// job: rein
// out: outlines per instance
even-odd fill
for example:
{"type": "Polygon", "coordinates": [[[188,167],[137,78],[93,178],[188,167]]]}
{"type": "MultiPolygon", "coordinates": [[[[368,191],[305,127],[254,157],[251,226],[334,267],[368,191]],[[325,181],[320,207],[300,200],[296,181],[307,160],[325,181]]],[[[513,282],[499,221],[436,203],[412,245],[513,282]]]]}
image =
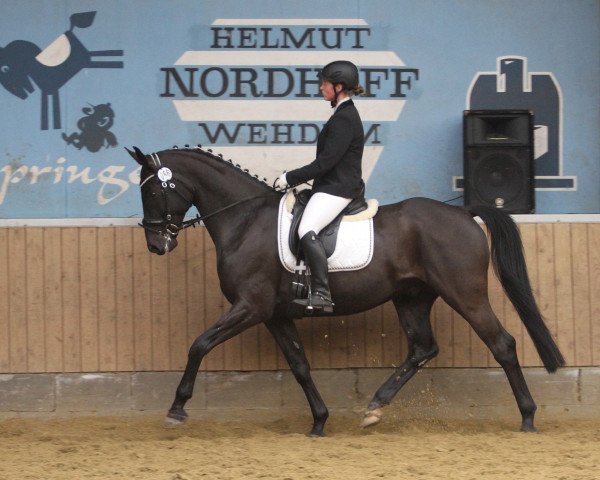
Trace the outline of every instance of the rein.
{"type": "Polygon", "coordinates": [[[210,213],[206,215],[198,215],[193,219],[182,222],[178,230],[182,230],[191,226],[195,226],[196,223],[202,222],[206,219],[216,215],[236,206],[251,200],[256,199],[270,195],[275,192],[267,192],[267,193],[255,195],[248,197],[244,198],[222,208],[210,213]]]}

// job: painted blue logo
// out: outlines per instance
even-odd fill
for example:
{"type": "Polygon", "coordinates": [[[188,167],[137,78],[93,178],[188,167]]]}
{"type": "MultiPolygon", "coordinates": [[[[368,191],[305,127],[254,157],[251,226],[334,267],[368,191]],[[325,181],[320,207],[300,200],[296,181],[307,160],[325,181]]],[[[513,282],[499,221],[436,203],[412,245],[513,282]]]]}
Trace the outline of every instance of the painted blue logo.
{"type": "Polygon", "coordinates": [[[467,110],[492,110],[497,109],[520,110],[531,110],[534,115],[534,139],[535,183],[536,189],[553,190],[576,190],[576,177],[563,176],[562,141],[562,93],[558,81],[551,72],[528,72],[526,57],[512,55],[497,58],[497,72],[478,72],[473,79],[467,95],[467,110]]]}
{"type": "Polygon", "coordinates": [[[82,109],[84,116],[78,120],[77,127],[81,130],[68,135],[63,132],[62,137],[68,145],[72,145],[79,150],[85,147],[89,152],[97,152],[103,147],[107,148],[118,146],[117,137],[109,130],[113,126],[115,114],[109,103],[97,105],[91,105],[82,109]]]}
{"type": "Polygon", "coordinates": [[[123,50],[109,50],[89,51],[78,39],[72,31],[76,28],[88,28],[93,24],[96,11],[72,14],[70,18],[70,29],[60,36],[43,50],[33,43],[22,40],[17,40],[0,49],[0,84],[12,94],[22,99],[26,99],[34,90],[33,82],[41,90],[41,130],[49,130],[49,98],[51,98],[53,129],[61,129],[59,89],[84,68],[123,68],[123,61],[94,61],[94,57],[123,56],[123,50]]]}

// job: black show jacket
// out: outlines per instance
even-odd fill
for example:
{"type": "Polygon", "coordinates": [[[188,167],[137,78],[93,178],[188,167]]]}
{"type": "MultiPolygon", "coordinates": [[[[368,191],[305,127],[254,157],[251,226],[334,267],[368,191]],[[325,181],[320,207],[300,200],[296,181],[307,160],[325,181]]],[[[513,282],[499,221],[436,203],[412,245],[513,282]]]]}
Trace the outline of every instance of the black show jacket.
{"type": "Polygon", "coordinates": [[[295,186],[314,178],[312,192],[322,192],[345,198],[355,198],[361,195],[364,184],[362,177],[362,157],[364,146],[364,133],[361,119],[352,99],[342,102],[320,132],[317,142],[316,159],[309,164],[286,173],[286,179],[289,185],[295,186]]]}

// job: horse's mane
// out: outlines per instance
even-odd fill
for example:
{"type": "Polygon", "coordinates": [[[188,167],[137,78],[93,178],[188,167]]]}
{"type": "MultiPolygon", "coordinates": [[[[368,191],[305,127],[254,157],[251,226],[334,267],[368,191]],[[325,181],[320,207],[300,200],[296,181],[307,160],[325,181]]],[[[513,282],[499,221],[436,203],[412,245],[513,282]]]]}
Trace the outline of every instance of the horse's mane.
{"type": "Polygon", "coordinates": [[[252,181],[259,184],[262,187],[274,188],[268,183],[268,179],[264,177],[261,179],[259,175],[253,174],[247,169],[245,169],[239,164],[234,163],[231,159],[225,159],[222,154],[214,153],[212,149],[205,149],[199,143],[196,147],[191,147],[187,144],[183,147],[179,147],[175,145],[167,151],[180,151],[200,154],[215,160],[230,168],[246,177],[252,181]]]}

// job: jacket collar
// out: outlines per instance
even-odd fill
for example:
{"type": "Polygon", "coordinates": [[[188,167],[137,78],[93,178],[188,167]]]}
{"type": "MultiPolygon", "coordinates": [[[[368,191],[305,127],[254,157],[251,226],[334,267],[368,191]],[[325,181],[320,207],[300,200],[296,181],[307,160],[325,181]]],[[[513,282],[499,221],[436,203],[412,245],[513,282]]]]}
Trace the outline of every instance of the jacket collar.
{"type": "Polygon", "coordinates": [[[339,104],[338,105],[333,114],[335,114],[340,111],[350,106],[355,105],[350,97],[348,100],[346,100],[339,104]]]}

